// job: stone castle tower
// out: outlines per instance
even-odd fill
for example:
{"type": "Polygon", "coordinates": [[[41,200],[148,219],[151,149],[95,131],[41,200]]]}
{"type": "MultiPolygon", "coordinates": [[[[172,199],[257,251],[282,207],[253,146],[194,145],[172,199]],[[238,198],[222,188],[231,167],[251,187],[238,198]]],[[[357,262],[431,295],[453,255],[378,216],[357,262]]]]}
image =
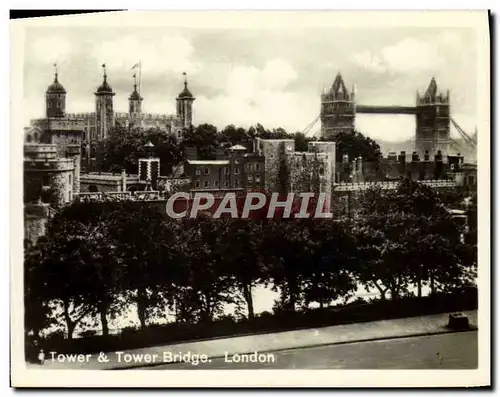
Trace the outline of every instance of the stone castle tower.
{"type": "Polygon", "coordinates": [[[448,155],[450,140],[450,98],[449,91],[444,94],[438,91],[438,87],[435,78],[432,78],[426,92],[421,96],[417,91],[416,104],[416,129],[415,150],[422,159],[426,152],[434,154],[440,151],[443,156],[448,155]]]}
{"type": "Polygon", "coordinates": [[[46,96],[46,118],[61,118],[65,117],[66,113],[66,91],[62,84],[58,80],[58,72],[56,67],[54,82],[47,88],[45,98],[46,96]]]}
{"type": "Polygon", "coordinates": [[[186,73],[184,73],[185,78],[183,91],[180,93],[176,99],[177,103],[177,107],[176,116],[180,119],[182,127],[185,129],[189,129],[192,124],[192,106],[195,98],[188,89],[188,85],[186,73]]]}
{"type": "Polygon", "coordinates": [[[140,118],[140,117],[142,110],[142,104],[143,98],[142,98],[137,90],[137,84],[135,80],[134,83],[134,89],[130,96],[129,97],[129,111],[130,121],[133,123],[137,122],[140,118]]]}
{"type": "Polygon", "coordinates": [[[110,128],[114,127],[114,120],[113,97],[115,94],[107,81],[105,65],[103,65],[103,82],[97,89],[95,93],[96,115],[96,129],[98,138],[103,139],[107,138],[107,135],[110,128]]]}
{"type": "Polygon", "coordinates": [[[322,93],[321,98],[321,108],[320,112],[321,128],[321,137],[329,139],[334,139],[339,132],[351,132],[354,130],[356,106],[354,88],[351,93],[348,91],[341,75],[338,73],[331,87],[328,91],[322,93]]]}

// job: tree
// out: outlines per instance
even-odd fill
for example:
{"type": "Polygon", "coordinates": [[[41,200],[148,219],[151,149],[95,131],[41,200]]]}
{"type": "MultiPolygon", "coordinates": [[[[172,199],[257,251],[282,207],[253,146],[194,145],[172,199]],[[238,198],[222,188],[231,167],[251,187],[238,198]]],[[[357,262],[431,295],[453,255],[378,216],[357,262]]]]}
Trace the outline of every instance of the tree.
{"type": "Polygon", "coordinates": [[[335,136],[336,148],[336,157],[339,162],[343,155],[347,154],[351,160],[358,157],[362,157],[363,161],[372,162],[377,162],[380,160],[381,156],[380,146],[375,141],[368,137],[357,131],[350,132],[342,131],[335,136]]]}
{"type": "Polygon", "coordinates": [[[32,336],[35,340],[41,338],[41,331],[45,328],[55,323],[50,317],[52,310],[50,306],[50,300],[46,290],[46,280],[44,272],[40,265],[42,260],[46,242],[46,237],[40,237],[36,245],[25,244],[24,275],[24,307],[25,331],[27,336],[32,336]]]}
{"type": "Polygon", "coordinates": [[[179,284],[179,294],[181,299],[177,301],[177,314],[186,321],[199,321],[203,322],[212,321],[214,317],[223,313],[223,305],[229,303],[235,303],[234,294],[234,284],[229,273],[225,269],[223,263],[225,253],[221,239],[221,235],[224,219],[214,219],[208,216],[199,216],[194,219],[184,219],[179,247],[180,255],[184,271],[179,284]]]}
{"type": "Polygon", "coordinates": [[[305,268],[304,294],[306,305],[312,302],[318,302],[321,308],[340,298],[345,298],[355,291],[357,287],[354,272],[356,248],[354,240],[348,232],[350,225],[329,220],[311,219],[308,224],[311,236],[311,264],[305,268]]]}
{"type": "Polygon", "coordinates": [[[274,290],[280,289],[280,300],[278,304],[281,308],[292,311],[296,310],[299,305],[304,305],[304,299],[303,290],[306,273],[304,269],[311,261],[311,253],[310,248],[312,244],[308,228],[306,226],[308,219],[302,219],[298,220],[292,219],[275,219],[267,223],[264,232],[264,239],[263,250],[266,256],[265,261],[269,276],[270,283],[272,282],[274,290]]]}
{"type": "Polygon", "coordinates": [[[295,142],[295,151],[301,152],[305,152],[308,151],[308,143],[312,140],[308,138],[307,139],[306,135],[301,132],[295,132],[297,133],[293,134],[293,138],[295,142]]]}
{"type": "Polygon", "coordinates": [[[108,225],[112,239],[116,242],[116,249],[122,273],[121,288],[124,292],[127,300],[136,304],[141,328],[145,328],[149,316],[153,314],[159,306],[165,307],[171,292],[170,285],[173,279],[175,265],[174,260],[173,248],[176,242],[175,234],[176,230],[174,222],[166,222],[164,215],[155,204],[139,203],[126,201],[117,204],[111,221],[108,225]]]}
{"type": "Polygon", "coordinates": [[[220,145],[226,146],[241,145],[248,149],[252,149],[253,145],[253,139],[250,135],[247,130],[241,127],[237,128],[232,124],[225,127],[220,133],[218,137],[218,141],[220,145]]]}
{"type": "Polygon", "coordinates": [[[87,316],[99,313],[104,334],[108,334],[108,315],[115,316],[124,308],[117,298],[119,291],[118,287],[119,271],[116,260],[115,244],[109,237],[106,226],[108,222],[109,206],[102,203],[75,203],[65,208],[53,218],[48,228],[47,237],[36,257],[28,265],[28,270],[37,265],[36,277],[29,277],[30,290],[36,292],[37,298],[45,302],[60,304],[67,329],[68,338],[71,338],[76,325],[87,316]]]}
{"type": "Polygon", "coordinates": [[[175,136],[157,128],[150,128],[145,130],[138,128],[127,129],[120,127],[112,129],[107,140],[102,143],[106,146],[103,150],[104,155],[101,167],[102,171],[119,172],[122,168],[126,169],[128,173],[137,173],[139,159],[149,156],[144,146],[149,141],[154,145],[152,154],[160,159],[160,172],[163,176],[171,174],[173,166],[179,163],[183,158],[181,148],[175,136]]]}
{"type": "Polygon", "coordinates": [[[432,189],[423,184],[405,179],[399,185],[397,189],[383,191],[379,189],[371,189],[361,198],[361,206],[355,229],[356,238],[359,249],[359,260],[357,275],[360,280],[367,288],[376,287],[384,298],[387,291],[391,291],[392,299],[408,293],[408,287],[412,284],[416,284],[418,297],[422,295],[422,284],[428,282],[433,290],[436,283],[447,285],[458,282],[473,264],[464,256],[459,255],[465,248],[460,239],[460,229],[432,189]]]}
{"type": "Polygon", "coordinates": [[[186,132],[182,144],[182,148],[195,147],[197,150],[198,155],[200,159],[211,159],[214,157],[215,151],[218,145],[218,132],[216,127],[210,124],[201,124],[193,129],[193,127],[186,132]]]}
{"type": "Polygon", "coordinates": [[[222,259],[226,268],[225,271],[233,277],[237,288],[241,293],[247,305],[248,312],[248,316],[251,320],[255,316],[253,303],[252,290],[258,282],[265,278],[262,261],[263,260],[262,245],[262,235],[263,231],[261,223],[252,220],[238,219],[226,219],[222,224],[220,239],[224,254],[222,259]]]}

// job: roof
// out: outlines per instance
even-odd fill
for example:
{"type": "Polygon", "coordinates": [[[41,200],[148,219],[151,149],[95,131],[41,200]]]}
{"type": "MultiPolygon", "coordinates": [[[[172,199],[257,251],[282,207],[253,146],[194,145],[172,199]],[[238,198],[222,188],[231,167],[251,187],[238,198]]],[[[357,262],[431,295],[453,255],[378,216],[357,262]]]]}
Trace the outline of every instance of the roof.
{"type": "Polygon", "coordinates": [[[186,80],[184,83],[184,88],[182,92],[178,95],[178,99],[185,98],[194,98],[192,94],[189,90],[187,86],[188,84],[186,80]]]}
{"type": "Polygon", "coordinates": [[[227,165],[229,164],[229,160],[187,160],[188,164],[195,165],[227,165]]]}
{"type": "Polygon", "coordinates": [[[436,96],[437,92],[437,84],[435,78],[433,77],[425,94],[426,97],[434,98],[436,96]]]}
{"type": "Polygon", "coordinates": [[[58,74],[56,73],[55,75],[54,82],[48,87],[46,92],[49,93],[56,93],[65,94],[66,92],[65,88],[63,86],[58,80],[58,74]]]}
{"type": "Polygon", "coordinates": [[[134,90],[131,94],[129,98],[129,100],[141,100],[143,99],[140,95],[137,90],[137,87],[134,83],[134,90]]]}
{"type": "Polygon", "coordinates": [[[349,95],[349,93],[346,87],[342,77],[340,73],[337,73],[336,77],[330,91],[335,94],[343,94],[347,96],[349,95]]]}
{"type": "Polygon", "coordinates": [[[112,89],[108,83],[107,82],[107,77],[108,76],[104,75],[103,82],[97,89],[97,93],[113,93],[112,89]]]}
{"type": "Polygon", "coordinates": [[[232,146],[228,149],[231,150],[245,150],[246,152],[247,148],[241,145],[237,144],[237,145],[232,146]]]}

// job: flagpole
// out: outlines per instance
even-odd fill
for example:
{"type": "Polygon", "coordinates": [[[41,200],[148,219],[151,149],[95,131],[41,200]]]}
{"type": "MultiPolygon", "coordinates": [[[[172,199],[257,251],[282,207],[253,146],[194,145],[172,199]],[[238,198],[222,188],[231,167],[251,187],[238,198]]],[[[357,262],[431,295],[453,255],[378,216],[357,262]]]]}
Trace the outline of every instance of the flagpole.
{"type": "Polygon", "coordinates": [[[139,97],[141,92],[142,75],[142,61],[139,61],[139,97]]]}

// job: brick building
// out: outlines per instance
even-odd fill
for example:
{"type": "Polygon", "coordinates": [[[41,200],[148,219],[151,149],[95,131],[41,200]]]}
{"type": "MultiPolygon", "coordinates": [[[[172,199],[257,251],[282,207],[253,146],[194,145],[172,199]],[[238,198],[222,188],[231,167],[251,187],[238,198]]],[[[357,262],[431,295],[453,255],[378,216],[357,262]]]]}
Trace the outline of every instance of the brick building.
{"type": "Polygon", "coordinates": [[[248,149],[240,145],[235,145],[229,148],[217,148],[215,159],[211,160],[201,160],[197,158],[197,154],[195,149],[189,149],[185,152],[187,157],[184,167],[185,176],[191,180],[190,192],[194,192],[201,191],[214,193],[256,191],[262,190],[265,186],[265,172],[264,159],[263,155],[257,152],[248,152],[248,149]]]}

